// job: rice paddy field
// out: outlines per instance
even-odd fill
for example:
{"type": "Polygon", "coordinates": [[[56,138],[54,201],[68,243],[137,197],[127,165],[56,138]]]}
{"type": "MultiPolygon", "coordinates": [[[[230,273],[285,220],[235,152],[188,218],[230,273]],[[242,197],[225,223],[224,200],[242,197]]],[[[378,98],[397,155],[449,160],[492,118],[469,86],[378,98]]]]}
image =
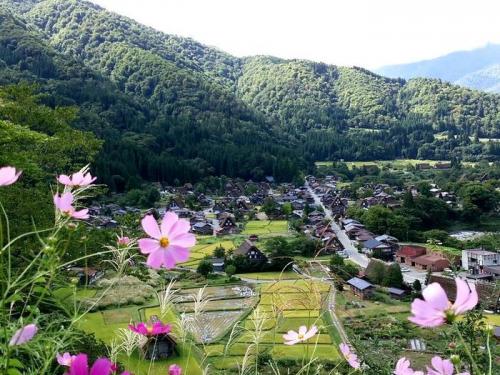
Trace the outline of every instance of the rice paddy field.
{"type": "Polygon", "coordinates": [[[336,361],[340,357],[337,349],[338,341],[329,334],[330,330],[327,322],[324,318],[324,304],[331,285],[327,283],[300,279],[302,280],[281,280],[260,285],[260,300],[254,311],[235,327],[235,332],[232,336],[228,334],[224,339],[205,347],[205,352],[212,366],[217,369],[234,368],[241,364],[246,353],[252,361],[257,353],[266,353],[272,356],[275,360],[282,359],[300,360],[306,356],[312,356],[331,361],[336,361]],[[306,343],[292,346],[284,345],[282,335],[290,330],[297,330],[302,325],[310,326],[315,325],[319,328],[319,333],[306,343]]]}
{"type": "Polygon", "coordinates": [[[188,261],[181,264],[183,266],[191,268],[196,268],[200,262],[202,260],[207,256],[212,256],[214,251],[218,247],[222,247],[226,250],[236,248],[239,244],[236,238],[227,238],[220,239],[212,237],[207,238],[205,237],[198,241],[197,245],[194,246],[191,250],[190,257],[188,261]]]}

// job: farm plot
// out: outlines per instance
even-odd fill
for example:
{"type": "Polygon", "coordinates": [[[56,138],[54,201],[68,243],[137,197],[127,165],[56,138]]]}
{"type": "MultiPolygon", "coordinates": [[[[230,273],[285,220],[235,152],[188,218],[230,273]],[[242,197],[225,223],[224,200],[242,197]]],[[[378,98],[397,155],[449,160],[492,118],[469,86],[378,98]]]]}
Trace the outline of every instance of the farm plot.
{"type": "MultiPolygon", "coordinates": [[[[210,311],[231,310],[242,310],[250,307],[254,305],[257,299],[253,298],[230,298],[232,299],[215,300],[209,301],[205,304],[204,308],[204,312],[210,311]]],[[[182,303],[176,303],[175,306],[178,311],[186,313],[194,311],[195,303],[193,302],[186,302],[182,303]]]]}
{"type": "Polygon", "coordinates": [[[248,235],[253,235],[251,234],[260,235],[267,235],[280,234],[282,235],[288,233],[288,222],[284,220],[271,220],[273,221],[265,220],[262,221],[258,220],[255,220],[246,222],[245,228],[241,234],[248,235]]]}
{"type": "Polygon", "coordinates": [[[240,330],[236,337],[228,345],[225,339],[206,347],[206,352],[213,367],[218,369],[233,368],[241,364],[245,354],[249,354],[251,361],[258,349],[260,353],[268,353],[275,359],[283,359],[300,360],[307,353],[320,359],[331,360],[338,360],[337,344],[334,337],[330,336],[330,328],[322,317],[322,308],[324,299],[328,293],[330,288],[329,284],[317,281],[305,280],[285,280],[272,283],[262,284],[260,288],[260,301],[253,313],[248,316],[240,325],[240,330]],[[309,342],[292,346],[284,345],[282,335],[290,330],[297,330],[302,325],[310,326],[315,325],[319,328],[319,332],[309,342]],[[255,342],[259,342],[256,348],[255,342]]]}
{"type": "Polygon", "coordinates": [[[186,314],[187,324],[188,329],[194,336],[197,341],[203,343],[208,343],[218,338],[229,330],[228,328],[232,327],[241,316],[242,310],[236,311],[227,311],[205,312],[197,316],[193,314],[186,314]]]}
{"type": "MultiPolygon", "coordinates": [[[[249,287],[245,285],[238,285],[236,286],[219,286],[205,287],[204,291],[204,295],[209,298],[226,298],[245,297],[250,294],[254,294],[253,290],[249,287]]],[[[186,288],[188,289],[183,289],[179,292],[179,296],[192,298],[191,297],[199,292],[200,288],[186,288]]],[[[183,300],[187,300],[185,297],[183,300]]]]}
{"type": "Polygon", "coordinates": [[[196,268],[202,259],[203,259],[207,256],[212,256],[214,250],[218,247],[222,247],[227,250],[237,247],[237,244],[230,240],[225,240],[223,241],[218,241],[214,243],[203,243],[195,245],[191,250],[190,256],[189,260],[181,264],[181,265],[192,268],[196,268]]]}

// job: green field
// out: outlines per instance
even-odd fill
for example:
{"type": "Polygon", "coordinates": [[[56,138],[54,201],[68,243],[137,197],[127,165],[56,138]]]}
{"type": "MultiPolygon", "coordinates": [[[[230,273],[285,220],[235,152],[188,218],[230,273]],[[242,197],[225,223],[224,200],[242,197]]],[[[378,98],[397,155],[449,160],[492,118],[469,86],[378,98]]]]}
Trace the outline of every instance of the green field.
{"type": "MultiPolygon", "coordinates": [[[[410,159],[398,159],[394,160],[385,160],[363,161],[351,161],[346,163],[349,169],[355,167],[359,168],[365,166],[376,166],[380,167],[389,166],[389,165],[396,169],[401,169],[405,168],[409,166],[414,166],[418,164],[426,163],[432,166],[438,163],[447,162],[447,161],[426,160],[410,159]]],[[[316,166],[330,166],[334,163],[326,161],[320,161],[316,162],[316,166]]]]}
{"type": "Polygon", "coordinates": [[[257,273],[250,273],[236,274],[235,276],[245,279],[277,281],[282,280],[300,279],[301,276],[294,272],[261,272],[257,273]]]}
{"type": "Polygon", "coordinates": [[[333,361],[339,358],[337,347],[337,338],[330,335],[331,329],[323,318],[323,302],[330,288],[329,284],[311,280],[285,280],[272,283],[260,284],[260,301],[253,313],[248,316],[241,324],[241,331],[228,347],[225,340],[207,346],[205,350],[211,364],[217,369],[234,368],[241,364],[247,351],[252,361],[256,353],[256,348],[252,344],[256,344],[255,327],[261,325],[262,330],[258,337],[258,347],[259,353],[269,353],[275,360],[284,359],[301,360],[306,355],[333,361]],[[289,346],[283,344],[283,334],[290,330],[297,330],[302,325],[317,326],[321,331],[306,343],[289,346]],[[226,355],[222,354],[226,351],[226,355]]]}
{"type": "Polygon", "coordinates": [[[212,256],[214,251],[218,247],[222,247],[226,250],[232,249],[237,247],[237,243],[230,239],[219,240],[212,237],[208,238],[205,237],[196,245],[191,249],[190,257],[188,261],[181,264],[181,265],[189,267],[196,268],[201,260],[208,256],[212,256]]]}
{"type": "MultiPolygon", "coordinates": [[[[137,306],[106,310],[100,312],[90,313],[85,315],[83,319],[78,322],[77,326],[84,331],[95,334],[97,338],[103,340],[106,344],[110,344],[115,339],[120,328],[126,328],[131,321],[141,321],[137,306]]],[[[183,347],[178,344],[179,356],[166,360],[151,362],[145,360],[135,353],[128,359],[123,353],[118,358],[120,362],[124,364],[129,371],[136,374],[164,375],[167,367],[171,364],[176,363],[184,369],[186,369],[186,373],[197,375],[202,373],[199,365],[194,355],[188,359],[189,346],[183,347]]],[[[166,317],[165,322],[174,323],[177,321],[177,315],[171,311],[166,317]]],[[[176,325],[173,323],[174,331],[174,337],[176,333],[176,325]]]]}
{"type": "Polygon", "coordinates": [[[281,234],[288,234],[288,222],[284,220],[275,220],[271,221],[265,220],[262,221],[256,220],[246,222],[245,228],[242,234],[247,235],[251,235],[253,234],[258,235],[281,234]]]}

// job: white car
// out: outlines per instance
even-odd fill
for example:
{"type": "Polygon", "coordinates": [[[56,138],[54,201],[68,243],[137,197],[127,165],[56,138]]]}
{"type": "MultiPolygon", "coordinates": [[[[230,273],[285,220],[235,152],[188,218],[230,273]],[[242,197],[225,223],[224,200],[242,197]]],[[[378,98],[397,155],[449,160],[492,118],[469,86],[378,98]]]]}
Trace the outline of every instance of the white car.
{"type": "Polygon", "coordinates": [[[407,267],[401,267],[401,272],[409,272],[412,270],[407,267]]]}

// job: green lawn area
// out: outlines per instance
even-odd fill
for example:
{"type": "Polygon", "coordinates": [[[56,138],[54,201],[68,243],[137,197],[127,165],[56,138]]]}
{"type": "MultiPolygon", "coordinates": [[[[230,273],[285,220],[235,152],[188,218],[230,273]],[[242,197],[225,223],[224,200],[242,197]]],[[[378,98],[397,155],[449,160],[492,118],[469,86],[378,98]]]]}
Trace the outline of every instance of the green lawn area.
{"type": "MultiPolygon", "coordinates": [[[[117,337],[117,333],[120,328],[127,328],[130,321],[142,321],[139,315],[137,306],[106,310],[99,312],[86,314],[77,324],[79,328],[87,332],[92,333],[98,338],[109,344],[117,337]]],[[[138,353],[134,353],[130,359],[123,354],[119,356],[119,361],[124,364],[128,371],[136,374],[165,375],[167,366],[175,363],[185,369],[185,373],[197,375],[202,373],[194,355],[191,355],[188,362],[188,358],[189,346],[184,347],[178,345],[180,355],[167,360],[157,361],[152,363],[140,357],[138,353]]],[[[172,311],[166,317],[165,322],[173,323],[177,321],[177,316],[172,311]]],[[[174,336],[176,331],[174,324],[174,336]]]]}
{"type": "Polygon", "coordinates": [[[257,235],[280,234],[284,234],[288,233],[288,222],[285,220],[266,220],[262,221],[258,220],[253,220],[247,222],[243,231],[242,234],[247,235],[255,234],[257,235]]]}

